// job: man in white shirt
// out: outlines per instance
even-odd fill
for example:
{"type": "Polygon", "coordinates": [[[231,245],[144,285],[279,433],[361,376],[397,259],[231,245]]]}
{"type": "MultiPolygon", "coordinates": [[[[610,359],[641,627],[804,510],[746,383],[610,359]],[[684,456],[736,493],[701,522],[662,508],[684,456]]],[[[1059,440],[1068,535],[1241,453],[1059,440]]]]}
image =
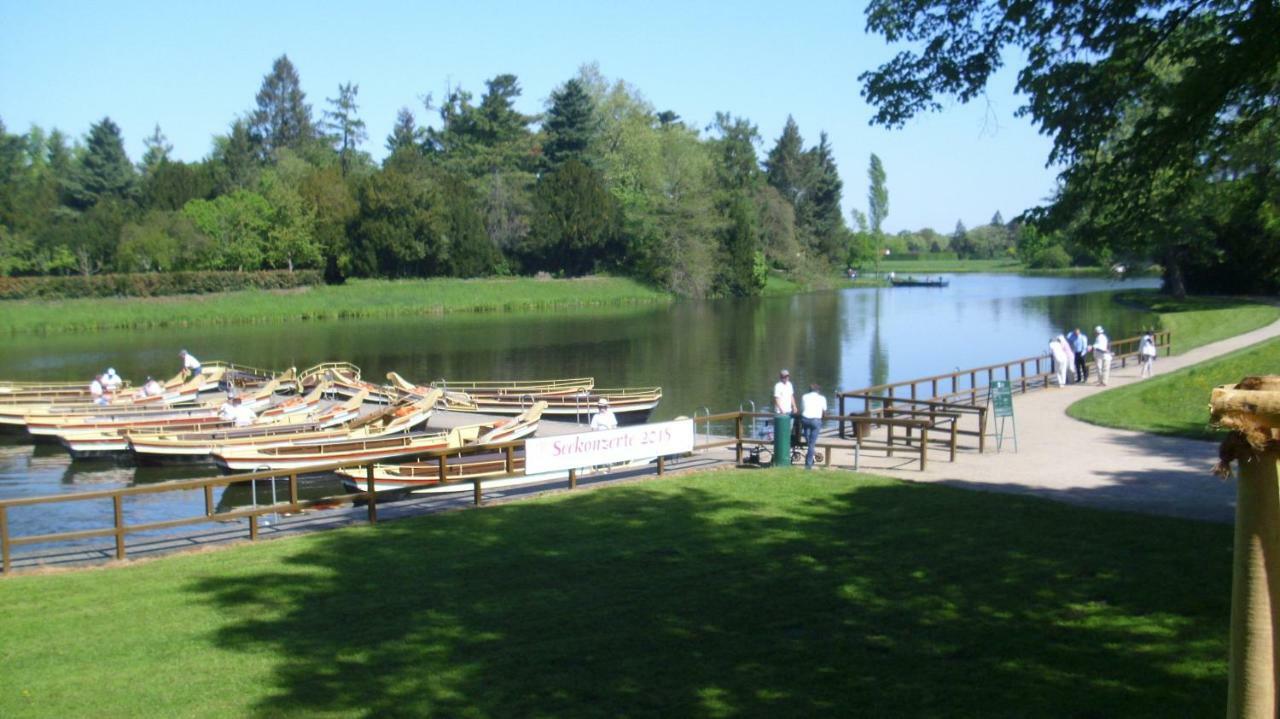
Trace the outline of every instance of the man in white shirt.
{"type": "Polygon", "coordinates": [[[617,418],[611,410],[607,398],[602,397],[598,400],[597,407],[597,411],[591,418],[589,427],[592,431],[616,429],[618,425],[617,418]]]}
{"type": "Polygon", "coordinates": [[[235,396],[221,406],[219,410],[219,417],[228,421],[232,421],[235,427],[245,427],[250,426],[255,423],[257,416],[255,412],[247,405],[243,405],[240,396],[235,396]]]}
{"type": "Polygon", "coordinates": [[[827,402],[825,396],[821,394],[819,384],[811,384],[809,392],[804,395],[801,400],[801,421],[803,429],[803,433],[807,447],[805,465],[806,469],[812,469],[815,458],[816,444],[824,415],[827,409],[827,402]]]}
{"type": "Polygon", "coordinates": [[[794,387],[791,382],[789,370],[784,369],[779,372],[779,381],[775,383],[773,395],[773,409],[775,414],[794,414],[797,410],[794,392],[794,387]]]}
{"type": "Polygon", "coordinates": [[[163,394],[164,390],[162,385],[152,377],[148,376],[146,381],[141,390],[141,396],[155,396],[163,394]]]}
{"type": "Polygon", "coordinates": [[[117,390],[123,385],[123,381],[116,372],[114,368],[108,368],[105,377],[104,385],[107,390],[114,393],[117,390]]]}
{"type": "Polygon", "coordinates": [[[190,354],[183,348],[179,354],[183,362],[183,372],[188,374],[189,377],[194,377],[202,373],[202,366],[200,362],[195,356],[190,354]]]}
{"type": "Polygon", "coordinates": [[[1102,326],[1095,327],[1096,336],[1093,346],[1094,357],[1100,386],[1107,386],[1109,379],[1109,375],[1112,359],[1112,354],[1109,349],[1109,341],[1102,326]]]}

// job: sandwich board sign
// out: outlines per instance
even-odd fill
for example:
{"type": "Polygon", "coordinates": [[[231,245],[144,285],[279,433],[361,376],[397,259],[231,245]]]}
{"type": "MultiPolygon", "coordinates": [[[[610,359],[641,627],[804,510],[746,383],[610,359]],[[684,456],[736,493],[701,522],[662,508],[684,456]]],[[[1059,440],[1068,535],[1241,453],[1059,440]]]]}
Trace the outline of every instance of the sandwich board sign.
{"type": "Polygon", "coordinates": [[[1006,428],[1011,429],[1014,451],[1017,452],[1016,422],[1014,418],[1011,385],[1008,380],[996,380],[991,383],[989,394],[989,405],[993,410],[997,452],[1001,450],[1005,438],[1006,428]]]}

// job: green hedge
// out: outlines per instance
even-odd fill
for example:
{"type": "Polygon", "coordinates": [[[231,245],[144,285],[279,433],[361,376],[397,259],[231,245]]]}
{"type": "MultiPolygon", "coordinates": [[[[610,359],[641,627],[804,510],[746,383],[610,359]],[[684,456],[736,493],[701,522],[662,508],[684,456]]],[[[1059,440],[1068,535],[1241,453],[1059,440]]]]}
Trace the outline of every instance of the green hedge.
{"type": "Polygon", "coordinates": [[[958,260],[958,255],[954,252],[941,252],[937,253],[896,253],[882,258],[887,261],[939,261],[946,260],[951,261],[958,260]]]}
{"type": "Polygon", "coordinates": [[[324,279],[319,270],[292,271],[218,272],[184,272],[92,275],[88,276],[28,277],[0,277],[0,300],[30,299],[61,299],[107,297],[145,297],[186,294],[200,294],[252,289],[286,289],[320,284],[324,279]]]}

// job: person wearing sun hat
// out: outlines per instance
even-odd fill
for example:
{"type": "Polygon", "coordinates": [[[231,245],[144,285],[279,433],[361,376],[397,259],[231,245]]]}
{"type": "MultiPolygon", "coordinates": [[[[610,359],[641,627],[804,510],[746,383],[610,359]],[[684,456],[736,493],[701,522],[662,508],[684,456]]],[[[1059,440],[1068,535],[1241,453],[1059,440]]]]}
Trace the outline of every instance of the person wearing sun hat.
{"type": "Polygon", "coordinates": [[[1093,345],[1094,358],[1100,386],[1107,386],[1112,360],[1112,354],[1109,348],[1109,340],[1101,325],[1095,327],[1096,336],[1093,345]]]}
{"type": "Polygon", "coordinates": [[[597,403],[597,411],[591,418],[589,428],[594,431],[616,429],[618,425],[617,418],[610,408],[609,401],[606,397],[600,397],[597,403]]]}

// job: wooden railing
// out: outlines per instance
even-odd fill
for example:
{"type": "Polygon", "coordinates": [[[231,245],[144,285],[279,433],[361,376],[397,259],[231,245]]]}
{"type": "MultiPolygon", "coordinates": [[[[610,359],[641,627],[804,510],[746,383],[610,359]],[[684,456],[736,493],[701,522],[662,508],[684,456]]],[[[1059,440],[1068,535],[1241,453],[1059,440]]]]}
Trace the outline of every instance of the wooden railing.
{"type": "MultiPolygon", "coordinates": [[[[979,420],[979,433],[985,431],[985,410],[991,385],[996,380],[1010,381],[1011,390],[1024,393],[1032,389],[1049,387],[1053,376],[1053,360],[1046,354],[943,374],[837,392],[840,415],[848,414],[848,400],[864,401],[864,412],[869,412],[880,406],[900,404],[911,406],[942,406],[964,412],[977,412],[979,420]]],[[[1122,367],[1126,365],[1127,359],[1136,357],[1141,336],[1111,341],[1112,361],[1119,361],[1122,367]]],[[[1157,349],[1171,355],[1171,331],[1152,333],[1157,349]]],[[[846,438],[846,427],[842,420],[839,435],[846,438]]]]}

